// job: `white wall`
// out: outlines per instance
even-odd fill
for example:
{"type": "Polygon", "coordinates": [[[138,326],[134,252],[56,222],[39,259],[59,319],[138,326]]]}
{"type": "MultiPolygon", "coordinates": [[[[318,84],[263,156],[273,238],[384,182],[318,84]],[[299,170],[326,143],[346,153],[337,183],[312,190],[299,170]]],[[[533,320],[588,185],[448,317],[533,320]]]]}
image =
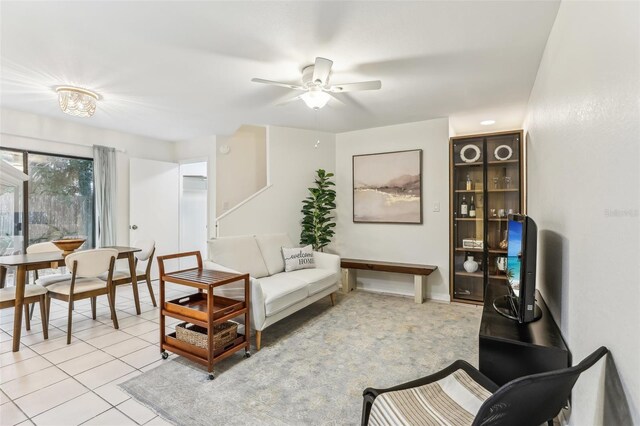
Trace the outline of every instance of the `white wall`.
{"type": "Polygon", "coordinates": [[[216,216],[219,217],[224,213],[260,190],[267,185],[267,156],[266,127],[242,125],[231,137],[218,137],[217,144],[218,149],[216,167],[217,178],[216,183],[216,216]],[[224,145],[229,151],[224,155],[221,150],[224,145]]]}
{"type": "Polygon", "coordinates": [[[315,170],[322,168],[328,171],[333,171],[335,166],[335,135],[321,132],[279,127],[267,127],[269,183],[273,185],[219,221],[219,236],[283,232],[287,232],[294,243],[299,242],[302,200],[307,196],[307,188],[314,183],[315,170]],[[318,136],[321,142],[317,148],[313,148],[318,136]]]}
{"type": "Polygon", "coordinates": [[[210,159],[215,160],[216,148],[216,143],[217,139],[216,135],[209,135],[196,138],[189,140],[176,142],[174,145],[174,156],[177,161],[182,162],[190,162],[207,160],[211,163],[210,159]]]}
{"type": "Polygon", "coordinates": [[[638,102],[640,94],[640,2],[562,2],[550,35],[530,98],[526,122],[528,137],[528,210],[539,226],[538,270],[539,287],[561,329],[576,363],[603,344],[611,350],[611,357],[607,363],[601,362],[580,378],[572,395],[573,408],[569,422],[574,425],[640,425],[640,173],[640,116],[638,102]]]}
{"type": "MultiPolygon", "coordinates": [[[[448,204],[448,149],[449,123],[447,118],[341,133],[336,136],[336,151],[337,219],[336,242],[332,247],[343,257],[437,265],[438,270],[428,277],[428,298],[449,301],[449,262],[448,255],[449,239],[448,204]],[[352,223],[352,155],[405,150],[423,149],[422,183],[423,225],[405,225],[352,223]],[[434,203],[440,203],[440,212],[433,212],[434,203]]],[[[413,276],[395,274],[358,272],[358,286],[369,290],[414,295],[413,276]]]]}
{"type": "Polygon", "coordinates": [[[126,152],[117,152],[116,165],[118,174],[117,185],[117,244],[129,245],[129,158],[134,157],[165,161],[174,161],[174,143],[120,132],[93,127],[66,120],[17,111],[3,108],[0,112],[0,147],[14,148],[41,152],[93,158],[92,144],[114,147],[126,152]]]}

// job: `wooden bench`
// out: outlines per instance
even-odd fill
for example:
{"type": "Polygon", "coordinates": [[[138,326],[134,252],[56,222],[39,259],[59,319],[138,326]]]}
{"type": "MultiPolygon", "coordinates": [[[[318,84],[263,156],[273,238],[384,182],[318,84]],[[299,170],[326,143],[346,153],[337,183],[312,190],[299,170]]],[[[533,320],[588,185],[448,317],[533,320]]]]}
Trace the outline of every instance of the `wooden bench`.
{"type": "Polygon", "coordinates": [[[427,265],[377,261],[354,259],[347,259],[343,258],[341,261],[341,268],[343,268],[344,277],[342,287],[342,291],[346,293],[355,289],[356,287],[357,270],[363,270],[409,274],[414,275],[415,299],[415,303],[423,303],[426,293],[427,276],[437,269],[437,266],[427,265]]]}

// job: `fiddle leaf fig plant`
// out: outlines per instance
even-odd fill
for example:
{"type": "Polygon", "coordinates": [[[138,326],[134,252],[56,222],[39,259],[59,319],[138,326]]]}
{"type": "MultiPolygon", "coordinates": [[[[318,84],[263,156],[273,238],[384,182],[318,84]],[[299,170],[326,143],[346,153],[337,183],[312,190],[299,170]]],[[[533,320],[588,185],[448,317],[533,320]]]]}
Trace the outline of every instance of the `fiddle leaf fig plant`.
{"type": "Polygon", "coordinates": [[[336,196],[336,192],[333,188],[335,184],[331,179],[335,174],[329,173],[322,169],[316,171],[315,187],[309,188],[309,196],[303,200],[303,206],[301,212],[303,213],[302,228],[300,243],[306,245],[312,245],[313,249],[317,251],[323,251],[323,248],[330,243],[334,233],[334,229],[336,225],[333,221],[332,211],[336,208],[335,200],[336,196]]]}

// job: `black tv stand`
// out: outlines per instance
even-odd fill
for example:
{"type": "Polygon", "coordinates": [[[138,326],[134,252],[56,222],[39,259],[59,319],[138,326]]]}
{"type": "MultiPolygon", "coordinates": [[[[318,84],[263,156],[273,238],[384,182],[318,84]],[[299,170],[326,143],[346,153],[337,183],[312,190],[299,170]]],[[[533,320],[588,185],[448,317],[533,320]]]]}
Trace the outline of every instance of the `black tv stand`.
{"type": "MultiPolygon", "coordinates": [[[[497,297],[493,301],[493,308],[500,314],[514,321],[519,322],[519,318],[515,315],[512,307],[514,303],[517,303],[517,299],[512,295],[508,294],[506,295],[497,297]]],[[[534,318],[531,322],[539,320],[542,316],[542,311],[536,302],[534,305],[534,318]]]]}
{"type": "Polygon", "coordinates": [[[539,373],[570,366],[570,353],[563,340],[562,335],[539,292],[535,293],[542,316],[538,321],[522,324],[507,318],[496,311],[493,306],[493,301],[509,294],[506,284],[491,282],[486,286],[485,301],[479,333],[479,370],[497,384],[502,385],[516,378],[531,374],[539,373]]]}

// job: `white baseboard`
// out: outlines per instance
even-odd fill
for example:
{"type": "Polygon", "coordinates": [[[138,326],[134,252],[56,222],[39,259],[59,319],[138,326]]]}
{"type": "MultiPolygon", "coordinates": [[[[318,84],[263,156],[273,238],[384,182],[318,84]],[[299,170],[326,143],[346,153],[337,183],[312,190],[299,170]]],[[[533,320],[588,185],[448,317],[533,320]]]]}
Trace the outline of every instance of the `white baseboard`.
{"type": "Polygon", "coordinates": [[[446,295],[437,294],[427,298],[427,300],[428,300],[439,303],[447,304],[451,304],[450,297],[447,293],[446,295]]]}
{"type": "MultiPolygon", "coordinates": [[[[360,283],[356,288],[360,291],[378,294],[397,297],[409,298],[413,299],[415,294],[411,294],[395,292],[386,291],[377,289],[364,287],[360,283]]],[[[444,296],[442,295],[435,295],[431,297],[427,297],[426,301],[427,300],[434,302],[441,303],[450,304],[450,300],[448,295],[444,296]]]]}

